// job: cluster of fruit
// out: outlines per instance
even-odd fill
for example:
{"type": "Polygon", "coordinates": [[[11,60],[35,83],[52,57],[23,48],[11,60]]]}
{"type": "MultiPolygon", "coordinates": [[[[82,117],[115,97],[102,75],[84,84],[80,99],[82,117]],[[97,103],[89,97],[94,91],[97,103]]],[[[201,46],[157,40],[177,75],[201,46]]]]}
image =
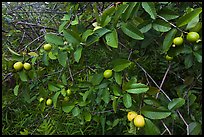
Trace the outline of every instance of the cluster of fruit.
{"type": "Polygon", "coordinates": [[[135,111],[130,111],[130,113],[129,111],[127,115],[128,121],[130,121],[134,120],[134,125],[139,128],[142,127],[144,127],[145,123],[144,117],[142,115],[138,115],[135,111]]]}
{"type": "MultiPolygon", "coordinates": [[[[69,101],[69,97],[67,96],[70,96],[72,93],[70,89],[69,88],[66,92],[67,95],[69,95],[64,97],[64,101],[67,102],[69,101]]],[[[46,103],[48,106],[52,105],[52,99],[48,98],[46,102],[46,103]]],[[[42,102],[44,99],[42,96],[39,100],[39,102],[42,102]]]]}
{"type": "MultiPolygon", "coordinates": [[[[186,37],[186,40],[189,42],[193,43],[194,42],[198,43],[200,41],[199,37],[200,39],[200,35],[196,32],[189,32],[186,37]]],[[[182,45],[184,41],[182,37],[180,36],[181,37],[177,37],[173,39],[173,43],[172,47],[174,47],[182,45]]],[[[166,60],[170,61],[174,58],[169,56],[169,55],[166,55],[166,60]]]]}
{"type": "Polygon", "coordinates": [[[16,71],[20,71],[23,67],[25,70],[30,70],[31,68],[31,64],[26,62],[24,64],[21,62],[16,62],[13,66],[16,71]]]}

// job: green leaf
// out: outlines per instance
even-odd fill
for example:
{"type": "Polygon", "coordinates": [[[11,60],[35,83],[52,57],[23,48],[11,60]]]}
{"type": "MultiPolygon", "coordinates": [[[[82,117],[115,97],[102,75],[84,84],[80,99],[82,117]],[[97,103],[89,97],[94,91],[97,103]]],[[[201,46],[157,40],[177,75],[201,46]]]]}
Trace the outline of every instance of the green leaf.
{"type": "Polygon", "coordinates": [[[125,11],[122,15],[122,19],[123,21],[127,21],[130,16],[130,15],[132,12],[134,8],[137,4],[137,2],[133,2],[128,4],[128,9],[127,7],[125,11]]]}
{"type": "Polygon", "coordinates": [[[185,103],[185,99],[181,98],[174,98],[174,100],[173,98],[171,102],[169,102],[168,107],[169,110],[174,110],[184,105],[185,103]]]}
{"type": "Polygon", "coordinates": [[[113,14],[115,10],[115,6],[111,6],[113,7],[108,8],[102,13],[101,18],[101,23],[100,23],[103,28],[105,26],[105,22],[107,19],[108,18],[113,14]]]}
{"type": "Polygon", "coordinates": [[[14,89],[14,95],[17,96],[18,95],[19,85],[16,85],[14,89]]]}
{"type": "Polygon", "coordinates": [[[129,93],[138,94],[147,92],[149,89],[150,88],[146,85],[141,83],[134,83],[132,84],[127,87],[126,86],[126,91],[129,93]]]}
{"type": "Polygon", "coordinates": [[[81,45],[74,53],[74,58],[77,63],[78,63],[81,57],[81,55],[83,47],[81,45]]]}
{"type": "Polygon", "coordinates": [[[201,131],[201,124],[197,122],[193,122],[189,124],[189,127],[190,135],[200,135],[201,131]]]}
{"type": "Polygon", "coordinates": [[[150,120],[146,118],[144,118],[145,120],[145,126],[144,127],[145,135],[160,135],[160,131],[158,127],[150,120]]]}
{"type": "Polygon", "coordinates": [[[67,93],[65,89],[66,88],[62,88],[60,92],[63,96],[64,98],[67,94],[67,93]]]}
{"type": "Polygon", "coordinates": [[[12,54],[20,57],[21,55],[14,51],[10,48],[7,46],[8,49],[12,54]]]}
{"type": "Polygon", "coordinates": [[[114,65],[113,69],[115,72],[119,72],[123,70],[131,65],[131,62],[129,60],[123,59],[117,59],[113,61],[113,67],[114,65]]]}
{"type": "Polygon", "coordinates": [[[57,59],[56,55],[54,54],[50,51],[48,54],[49,58],[53,60],[57,59]]]}
{"type": "Polygon", "coordinates": [[[91,116],[90,112],[86,111],[84,111],[83,114],[85,118],[86,121],[91,121],[91,116]]]}
{"type": "Polygon", "coordinates": [[[81,111],[80,111],[79,107],[75,106],[77,107],[74,107],[74,109],[72,111],[73,116],[78,116],[79,115],[81,111]]]}
{"type": "Polygon", "coordinates": [[[89,29],[87,29],[82,35],[82,41],[85,42],[86,42],[87,38],[94,33],[93,30],[89,29]]]}
{"type": "Polygon", "coordinates": [[[137,28],[131,23],[122,23],[122,24],[121,28],[124,33],[128,36],[134,39],[139,40],[143,40],[144,38],[143,32],[142,34],[138,29],[139,28],[137,28]]]}
{"type": "Polygon", "coordinates": [[[185,67],[186,69],[190,68],[193,64],[193,58],[192,54],[190,54],[186,56],[184,62],[185,67]]]}
{"type": "Polygon", "coordinates": [[[115,114],[117,112],[117,108],[118,104],[117,99],[114,95],[112,105],[112,106],[115,114]]]}
{"type": "Polygon", "coordinates": [[[117,84],[120,85],[122,84],[122,74],[120,73],[115,72],[114,74],[114,78],[117,84]]]}
{"type": "Polygon", "coordinates": [[[171,115],[171,112],[170,111],[164,110],[158,108],[154,108],[150,106],[145,105],[147,106],[145,106],[141,109],[141,113],[146,117],[150,119],[163,119],[171,115]]]}
{"type": "Polygon", "coordinates": [[[58,92],[57,91],[53,97],[52,97],[54,108],[56,108],[58,96],[60,95],[61,91],[58,92]]]}
{"type": "Polygon", "coordinates": [[[65,20],[66,21],[70,20],[71,16],[71,14],[65,14],[61,20],[65,20]]]}
{"type": "Polygon", "coordinates": [[[142,6],[146,12],[150,15],[152,19],[156,19],[157,14],[156,11],[155,7],[153,2],[142,2],[142,6]]]}
{"type": "Polygon", "coordinates": [[[120,121],[121,120],[117,118],[117,119],[114,120],[112,126],[113,127],[117,126],[120,121]]]}
{"type": "Polygon", "coordinates": [[[113,86],[112,84],[112,88],[114,89],[112,89],[115,96],[120,96],[121,95],[120,90],[121,92],[120,86],[114,84],[113,86]]]}
{"type": "Polygon", "coordinates": [[[66,73],[62,74],[61,79],[62,77],[62,83],[65,85],[67,85],[67,78],[65,74],[66,73]]]}
{"type": "Polygon", "coordinates": [[[166,20],[170,20],[175,19],[179,17],[180,16],[176,14],[176,12],[167,8],[163,8],[159,13],[159,15],[166,19],[166,20]]]}
{"type": "Polygon", "coordinates": [[[59,49],[58,54],[58,60],[59,64],[60,64],[64,67],[66,67],[66,63],[67,65],[66,61],[68,57],[67,56],[67,52],[65,51],[60,51],[59,49]]]}
{"type": "Polygon", "coordinates": [[[192,29],[192,28],[196,26],[199,21],[199,15],[197,16],[190,21],[187,25],[186,30],[192,29]]]}
{"type": "Polygon", "coordinates": [[[105,28],[102,28],[98,29],[94,32],[95,36],[96,34],[98,38],[99,38],[108,33],[109,32],[111,32],[111,30],[105,28]]]}
{"type": "Polygon", "coordinates": [[[197,52],[193,52],[194,55],[196,59],[199,63],[202,63],[202,55],[201,55],[197,52]]]}
{"type": "Polygon", "coordinates": [[[74,19],[71,23],[71,25],[77,25],[79,21],[78,20],[78,15],[77,17],[76,15],[75,20],[74,19]]]}
{"type": "Polygon", "coordinates": [[[64,27],[69,21],[64,21],[59,27],[58,32],[61,33],[63,31],[64,27]]]}
{"type": "Polygon", "coordinates": [[[202,11],[202,8],[198,8],[196,9],[195,9],[192,11],[186,14],[178,19],[176,25],[179,27],[181,27],[187,24],[194,18],[199,15],[202,11]]]}
{"type": "Polygon", "coordinates": [[[62,37],[58,36],[55,34],[46,34],[45,36],[45,40],[49,43],[51,43],[57,45],[64,45],[64,43],[62,37]]]}
{"type": "Polygon", "coordinates": [[[116,11],[112,21],[113,21],[113,26],[115,27],[119,19],[119,16],[120,18],[123,12],[124,14],[124,11],[128,8],[128,4],[123,4],[119,6],[116,8],[116,11]]]}
{"type": "Polygon", "coordinates": [[[171,29],[171,25],[168,23],[160,19],[157,19],[155,22],[154,20],[153,27],[156,31],[162,32],[166,32],[170,30],[171,29]]]}
{"type": "Polygon", "coordinates": [[[176,35],[177,31],[176,29],[173,29],[167,33],[164,39],[163,44],[163,51],[166,52],[168,51],[171,46],[172,43],[174,38],[175,38],[175,33],[176,35]]]}
{"type": "Polygon", "coordinates": [[[113,32],[107,33],[105,36],[107,46],[108,45],[113,48],[118,48],[118,37],[117,32],[114,28],[112,31],[113,32]]]}
{"type": "Polygon", "coordinates": [[[123,95],[123,103],[126,108],[130,108],[132,105],[132,99],[130,94],[127,93],[123,95]]]}
{"type": "Polygon", "coordinates": [[[143,33],[145,33],[149,31],[152,27],[152,23],[149,21],[145,21],[143,22],[136,27],[140,29],[139,30],[143,33]]]}
{"type": "Polygon", "coordinates": [[[76,106],[74,105],[70,105],[64,104],[66,105],[62,105],[62,110],[66,113],[67,113],[71,112],[74,107],[76,106]]]}
{"type": "Polygon", "coordinates": [[[49,65],[49,58],[47,53],[43,53],[43,55],[42,59],[43,63],[47,66],[49,65]]]}
{"type": "Polygon", "coordinates": [[[80,44],[81,38],[78,36],[80,35],[75,32],[70,30],[63,30],[63,34],[64,36],[67,41],[68,42],[76,45],[80,44]]]}
{"type": "Polygon", "coordinates": [[[88,90],[84,93],[83,98],[84,103],[85,102],[87,98],[90,94],[92,91],[93,90],[88,90]]]}
{"type": "Polygon", "coordinates": [[[24,82],[28,80],[27,76],[24,70],[23,70],[19,72],[18,73],[19,77],[20,76],[21,81],[25,81],[24,82]]]}
{"type": "Polygon", "coordinates": [[[92,35],[88,37],[87,40],[86,45],[89,46],[98,41],[99,39],[100,38],[96,35],[92,35]]]}
{"type": "Polygon", "coordinates": [[[103,79],[103,73],[98,73],[100,74],[94,74],[91,80],[91,83],[94,85],[99,85],[103,79]]]}
{"type": "Polygon", "coordinates": [[[106,88],[104,88],[103,91],[102,95],[102,99],[107,105],[109,103],[110,99],[110,94],[108,89],[106,88]]]}
{"type": "Polygon", "coordinates": [[[57,87],[50,83],[48,83],[48,90],[52,91],[56,92],[54,91],[59,91],[61,89],[57,87]]]}

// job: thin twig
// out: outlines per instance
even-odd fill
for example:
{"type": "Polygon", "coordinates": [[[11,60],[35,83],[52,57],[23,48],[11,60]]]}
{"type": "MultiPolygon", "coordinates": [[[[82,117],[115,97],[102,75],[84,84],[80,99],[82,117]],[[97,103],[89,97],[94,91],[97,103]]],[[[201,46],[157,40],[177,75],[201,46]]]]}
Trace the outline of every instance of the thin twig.
{"type": "MultiPolygon", "coordinates": [[[[162,88],[164,82],[169,71],[171,66],[171,65],[170,63],[166,71],[164,76],[160,85],[160,88],[162,88]]],[[[156,96],[156,100],[158,97],[160,92],[158,92],[156,96]]]]}
{"type": "Polygon", "coordinates": [[[167,20],[163,17],[159,15],[156,15],[163,20],[171,25],[175,28],[182,32],[187,34],[188,32],[182,30],[172,23],[167,20]]]}
{"type": "Polygon", "coordinates": [[[172,134],[168,128],[162,120],[161,121],[166,130],[168,131],[169,135],[173,135],[172,134]]]}
{"type": "Polygon", "coordinates": [[[67,61],[68,63],[68,68],[69,72],[72,82],[74,82],[74,81],[71,70],[69,60],[67,61]]]}

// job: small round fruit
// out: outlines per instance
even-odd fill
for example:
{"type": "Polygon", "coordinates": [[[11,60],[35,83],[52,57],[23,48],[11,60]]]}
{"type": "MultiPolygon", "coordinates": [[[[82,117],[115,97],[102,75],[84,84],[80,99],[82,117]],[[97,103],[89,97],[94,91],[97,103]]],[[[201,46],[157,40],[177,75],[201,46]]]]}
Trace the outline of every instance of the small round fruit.
{"type": "Polygon", "coordinates": [[[65,96],[67,97],[64,97],[64,101],[67,102],[69,101],[69,97],[65,96]]]}
{"type": "Polygon", "coordinates": [[[44,50],[48,51],[51,50],[52,46],[49,44],[45,44],[44,46],[44,50]]]}
{"type": "Polygon", "coordinates": [[[106,78],[110,78],[112,75],[112,70],[106,70],[105,72],[104,70],[103,76],[106,78]]]}
{"type": "Polygon", "coordinates": [[[23,66],[22,62],[16,62],[13,66],[16,71],[17,69],[17,71],[22,69],[23,67],[23,66]]]}
{"type": "Polygon", "coordinates": [[[23,64],[24,68],[24,69],[29,70],[31,69],[31,64],[29,63],[25,63],[23,64]]]}
{"type": "Polygon", "coordinates": [[[68,96],[71,95],[71,90],[69,89],[68,88],[67,93],[68,96]]]}
{"type": "Polygon", "coordinates": [[[198,33],[196,32],[189,32],[187,35],[186,39],[190,42],[196,42],[200,37],[198,33]]]}
{"type": "Polygon", "coordinates": [[[39,100],[39,102],[41,102],[45,99],[41,97],[39,100]]]}
{"type": "Polygon", "coordinates": [[[46,103],[48,106],[52,104],[52,100],[51,99],[47,99],[46,103]]]}
{"type": "Polygon", "coordinates": [[[173,60],[173,57],[171,57],[167,55],[166,56],[166,60],[169,61],[173,60]]]}
{"type": "Polygon", "coordinates": [[[137,115],[137,113],[133,111],[130,111],[130,113],[129,111],[127,115],[128,121],[132,121],[137,115]]]}
{"type": "Polygon", "coordinates": [[[175,45],[179,45],[178,46],[183,44],[183,38],[181,37],[176,37],[177,38],[174,38],[173,42],[175,45]]]}
{"type": "Polygon", "coordinates": [[[143,116],[141,115],[137,115],[134,119],[134,125],[137,127],[143,127],[145,125],[145,121],[143,116]]]}

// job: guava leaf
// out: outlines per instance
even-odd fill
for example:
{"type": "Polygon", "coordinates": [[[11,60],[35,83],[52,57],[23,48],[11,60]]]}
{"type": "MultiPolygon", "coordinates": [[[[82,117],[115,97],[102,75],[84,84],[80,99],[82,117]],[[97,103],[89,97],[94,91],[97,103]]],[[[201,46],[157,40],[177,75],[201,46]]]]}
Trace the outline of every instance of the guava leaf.
{"type": "Polygon", "coordinates": [[[101,73],[97,74],[94,74],[91,80],[91,83],[94,85],[99,85],[103,79],[103,74],[101,73]]]}
{"type": "Polygon", "coordinates": [[[112,32],[108,33],[105,35],[106,43],[108,45],[113,48],[118,48],[118,35],[116,29],[113,29],[112,32]]]}
{"type": "Polygon", "coordinates": [[[150,15],[152,19],[156,19],[157,14],[156,11],[155,7],[153,2],[142,2],[142,6],[146,12],[150,15]]]}
{"type": "Polygon", "coordinates": [[[17,96],[18,94],[19,85],[16,85],[14,89],[14,95],[17,96]]]}
{"type": "Polygon", "coordinates": [[[146,85],[141,83],[134,83],[132,84],[128,85],[130,86],[126,86],[126,91],[129,93],[138,94],[147,92],[149,89],[150,88],[146,85]]]}
{"type": "Polygon", "coordinates": [[[52,97],[54,108],[56,108],[58,96],[60,95],[61,91],[58,92],[57,91],[53,97],[52,97]]]}
{"type": "Polygon", "coordinates": [[[50,83],[48,83],[48,90],[53,91],[55,92],[60,90],[61,89],[57,87],[50,83]]]}
{"type": "Polygon", "coordinates": [[[24,82],[28,80],[27,76],[24,70],[23,70],[19,72],[18,73],[19,77],[20,76],[21,81],[25,81],[24,82]]]}
{"type": "Polygon", "coordinates": [[[190,135],[199,135],[201,131],[201,124],[197,122],[193,122],[189,124],[189,127],[190,135]]]}
{"type": "Polygon", "coordinates": [[[49,43],[51,43],[57,45],[64,45],[64,43],[62,37],[58,36],[55,34],[46,34],[45,36],[45,40],[49,43]]]}
{"type": "Polygon", "coordinates": [[[169,31],[166,35],[163,42],[163,51],[166,52],[168,51],[171,46],[171,45],[173,41],[173,39],[174,39],[177,32],[177,30],[175,29],[173,29],[169,31]]]}
{"type": "Polygon", "coordinates": [[[171,102],[169,102],[168,107],[169,110],[174,110],[184,105],[185,104],[185,100],[182,98],[174,98],[174,100],[173,98],[171,102]]]}
{"type": "Polygon", "coordinates": [[[80,111],[79,107],[75,106],[72,111],[73,116],[78,116],[80,114],[81,110],[80,111]]]}
{"type": "Polygon", "coordinates": [[[62,105],[62,110],[66,113],[68,113],[72,111],[72,109],[76,106],[74,105],[62,105]]]}
{"type": "Polygon", "coordinates": [[[162,32],[166,32],[170,30],[171,29],[171,25],[168,23],[160,19],[157,19],[155,22],[154,20],[153,27],[156,31],[162,32]]]}
{"type": "Polygon", "coordinates": [[[125,11],[122,15],[122,19],[123,21],[127,21],[127,20],[130,16],[130,15],[132,12],[134,8],[137,4],[137,2],[132,2],[128,4],[128,6],[125,11]]]}
{"type": "Polygon", "coordinates": [[[132,105],[132,99],[130,94],[127,93],[123,95],[123,103],[126,108],[130,108],[132,105]]]}
{"type": "Polygon", "coordinates": [[[60,51],[59,49],[58,54],[58,60],[59,64],[60,64],[64,67],[66,67],[66,64],[68,63],[66,63],[68,56],[66,51],[60,51]]]}
{"type": "Polygon", "coordinates": [[[117,59],[113,61],[113,67],[114,65],[113,69],[115,72],[119,72],[123,70],[131,65],[131,62],[129,60],[123,59],[117,59]]]}
{"type": "Polygon", "coordinates": [[[145,135],[160,135],[160,131],[158,127],[150,120],[146,118],[144,118],[145,120],[145,126],[144,127],[145,135]]]}
{"type": "Polygon", "coordinates": [[[81,45],[74,53],[74,58],[77,63],[78,63],[81,57],[81,55],[83,47],[81,45]]]}

